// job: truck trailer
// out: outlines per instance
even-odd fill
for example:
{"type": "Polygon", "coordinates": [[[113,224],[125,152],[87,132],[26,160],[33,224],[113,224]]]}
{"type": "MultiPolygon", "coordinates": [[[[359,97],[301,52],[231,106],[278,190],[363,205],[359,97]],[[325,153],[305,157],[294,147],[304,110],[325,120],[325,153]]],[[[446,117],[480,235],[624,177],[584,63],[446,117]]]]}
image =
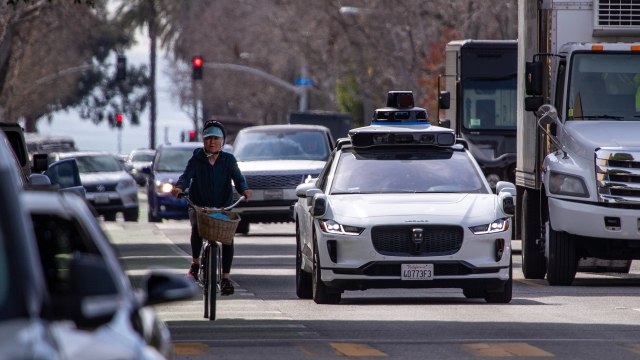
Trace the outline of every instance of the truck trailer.
{"type": "Polygon", "coordinates": [[[516,235],[522,238],[522,269],[526,279],[547,279],[550,285],[571,285],[578,271],[597,272],[629,272],[631,261],[640,258],[640,1],[598,0],[519,0],[518,15],[517,150],[516,182],[517,192],[516,235]]]}
{"type": "Polygon", "coordinates": [[[439,125],[454,129],[457,137],[465,140],[471,153],[477,161],[494,192],[498,181],[515,182],[516,152],[516,101],[517,73],[517,40],[458,40],[447,43],[445,50],[445,72],[444,76],[445,90],[439,94],[440,98],[449,98],[446,102],[439,101],[440,108],[445,110],[445,118],[439,121],[439,125]]]}

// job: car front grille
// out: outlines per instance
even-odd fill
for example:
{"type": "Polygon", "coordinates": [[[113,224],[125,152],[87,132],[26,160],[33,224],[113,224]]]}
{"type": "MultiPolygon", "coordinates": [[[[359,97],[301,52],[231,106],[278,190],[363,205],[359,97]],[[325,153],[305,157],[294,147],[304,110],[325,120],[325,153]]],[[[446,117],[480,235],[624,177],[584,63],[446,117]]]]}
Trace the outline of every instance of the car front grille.
{"type": "Polygon", "coordinates": [[[254,189],[285,188],[294,188],[303,182],[304,175],[299,174],[287,175],[246,175],[245,178],[250,189],[254,189]]]}
{"type": "Polygon", "coordinates": [[[458,226],[434,225],[429,225],[425,226],[379,226],[372,228],[371,234],[373,245],[377,252],[384,255],[401,256],[430,256],[447,255],[456,253],[461,247],[463,239],[463,229],[458,226]],[[412,239],[413,229],[422,229],[423,233],[423,242],[416,244],[412,239]]]}
{"type": "Polygon", "coordinates": [[[114,183],[110,184],[105,184],[89,185],[85,185],[84,187],[86,192],[102,192],[115,191],[118,184],[117,183],[114,183]],[[105,188],[104,189],[100,191],[97,188],[101,186],[105,188]]]}

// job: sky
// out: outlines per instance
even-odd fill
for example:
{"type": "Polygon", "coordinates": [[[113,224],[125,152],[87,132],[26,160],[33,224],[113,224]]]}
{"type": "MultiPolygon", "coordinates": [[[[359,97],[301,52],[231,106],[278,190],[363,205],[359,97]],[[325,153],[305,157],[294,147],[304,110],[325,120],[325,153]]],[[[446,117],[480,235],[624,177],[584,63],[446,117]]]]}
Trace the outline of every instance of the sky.
{"type": "MultiPolygon", "coordinates": [[[[114,154],[118,154],[118,130],[109,128],[106,121],[98,125],[93,124],[90,120],[82,120],[77,111],[73,110],[53,112],[51,124],[44,119],[38,121],[38,131],[40,135],[62,135],[74,137],[78,150],[92,150],[107,151],[114,154]]],[[[164,52],[158,49],[156,76],[157,103],[156,120],[156,146],[165,143],[165,128],[167,132],[167,141],[173,143],[179,142],[181,131],[191,129],[193,125],[187,114],[180,109],[177,99],[173,99],[169,91],[170,84],[169,79],[164,73],[168,63],[164,52]]],[[[133,149],[149,148],[149,112],[148,107],[140,116],[140,125],[133,127],[125,117],[122,130],[121,153],[128,153],[133,149]]],[[[148,39],[143,33],[139,33],[136,38],[138,42],[133,48],[125,52],[128,67],[133,64],[138,65],[142,63],[149,64],[149,44],[148,39]]],[[[115,53],[113,59],[114,65],[116,60],[115,53]]]]}

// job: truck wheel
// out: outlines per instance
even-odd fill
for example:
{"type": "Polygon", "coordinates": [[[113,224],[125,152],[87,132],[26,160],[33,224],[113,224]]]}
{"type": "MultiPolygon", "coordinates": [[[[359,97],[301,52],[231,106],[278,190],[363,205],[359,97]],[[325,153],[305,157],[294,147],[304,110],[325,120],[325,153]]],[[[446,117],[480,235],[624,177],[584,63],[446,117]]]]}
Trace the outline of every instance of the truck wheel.
{"type": "Polygon", "coordinates": [[[522,219],[521,223],[522,247],[522,268],[523,274],[526,279],[544,279],[546,271],[546,261],[542,246],[535,241],[540,237],[540,205],[538,199],[534,196],[530,190],[525,190],[522,199],[522,219]]]}
{"type": "Polygon", "coordinates": [[[318,304],[338,304],[341,300],[341,293],[329,293],[329,289],[323,282],[321,278],[321,267],[319,258],[318,247],[317,242],[314,235],[313,271],[312,278],[312,293],[314,302],[318,304]]]}
{"type": "Polygon", "coordinates": [[[510,262],[509,269],[509,278],[505,284],[504,283],[504,288],[502,292],[485,292],[484,298],[487,303],[498,303],[503,304],[510,303],[512,299],[512,286],[513,282],[512,267],[512,262],[510,262]]]}
{"type": "Polygon", "coordinates": [[[312,275],[305,271],[301,268],[302,264],[302,259],[300,235],[299,228],[296,223],[296,293],[299,299],[313,299],[313,292],[312,275]]]}
{"type": "Polygon", "coordinates": [[[576,246],[574,237],[572,235],[562,231],[556,231],[552,229],[551,224],[549,224],[549,252],[547,262],[547,280],[551,286],[558,285],[570,286],[575,278],[577,270],[578,259],[576,257],[576,246]]]}

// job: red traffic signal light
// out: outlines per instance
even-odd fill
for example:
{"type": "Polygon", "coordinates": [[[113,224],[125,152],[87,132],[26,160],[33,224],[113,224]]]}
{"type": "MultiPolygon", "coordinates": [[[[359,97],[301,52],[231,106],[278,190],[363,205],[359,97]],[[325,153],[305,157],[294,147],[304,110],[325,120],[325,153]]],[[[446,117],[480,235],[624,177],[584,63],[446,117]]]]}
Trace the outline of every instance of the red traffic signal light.
{"type": "Polygon", "coordinates": [[[116,117],[116,124],[117,128],[122,128],[123,118],[122,114],[117,114],[116,117]]]}
{"type": "Polygon", "coordinates": [[[202,79],[203,73],[203,64],[204,62],[202,57],[200,56],[194,56],[192,61],[193,65],[193,71],[192,76],[193,80],[198,80],[202,79]]]}
{"type": "Polygon", "coordinates": [[[196,135],[195,131],[189,131],[189,141],[192,142],[196,141],[196,135]]]}

